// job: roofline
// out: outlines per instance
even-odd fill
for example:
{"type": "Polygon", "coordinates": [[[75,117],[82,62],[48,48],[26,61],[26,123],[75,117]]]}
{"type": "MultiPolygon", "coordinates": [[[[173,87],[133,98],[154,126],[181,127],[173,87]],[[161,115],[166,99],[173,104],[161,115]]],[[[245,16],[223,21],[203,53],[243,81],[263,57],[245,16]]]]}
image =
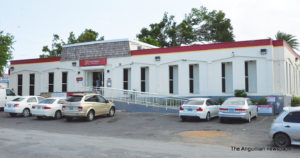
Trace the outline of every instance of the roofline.
{"type": "Polygon", "coordinates": [[[84,42],[72,44],[63,45],[62,47],[64,48],[77,46],[88,45],[96,44],[107,43],[120,42],[129,41],[129,39],[127,38],[125,38],[123,39],[106,40],[98,41],[84,42]]]}
{"type": "Polygon", "coordinates": [[[136,40],[128,40],[131,42],[136,43],[142,45],[143,45],[154,48],[159,48],[159,47],[146,43],[136,40]]]}
{"type": "Polygon", "coordinates": [[[131,52],[131,56],[148,55],[163,54],[174,53],[189,52],[204,51],[215,50],[228,49],[243,48],[250,47],[254,47],[273,46],[271,47],[278,46],[284,46],[283,42],[281,40],[263,39],[258,39],[260,40],[255,40],[239,41],[231,42],[213,43],[196,45],[186,46],[179,46],[164,48],[147,49],[141,50],[132,50],[131,52]]]}
{"type": "Polygon", "coordinates": [[[11,66],[16,65],[28,64],[39,63],[46,63],[55,62],[59,62],[61,59],[61,57],[51,57],[49,58],[37,58],[29,59],[15,60],[11,60],[10,63],[11,66]]]}

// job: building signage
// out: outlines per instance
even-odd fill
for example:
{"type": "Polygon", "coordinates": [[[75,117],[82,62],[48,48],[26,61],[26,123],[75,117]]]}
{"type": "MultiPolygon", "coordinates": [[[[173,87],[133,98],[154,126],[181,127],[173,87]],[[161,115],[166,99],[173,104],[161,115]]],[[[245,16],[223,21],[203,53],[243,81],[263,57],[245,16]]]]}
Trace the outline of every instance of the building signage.
{"type": "Polygon", "coordinates": [[[96,59],[92,59],[80,60],[80,67],[89,66],[95,66],[106,65],[107,63],[107,59],[105,58],[100,58],[96,59]]]}
{"type": "Polygon", "coordinates": [[[275,96],[266,96],[267,102],[271,103],[275,102],[276,98],[275,96]]]}
{"type": "Polygon", "coordinates": [[[76,80],[77,82],[82,81],[83,81],[83,77],[77,77],[76,80]]]}
{"type": "Polygon", "coordinates": [[[257,105],[258,109],[258,113],[261,114],[273,114],[273,106],[271,105],[257,105]]]}

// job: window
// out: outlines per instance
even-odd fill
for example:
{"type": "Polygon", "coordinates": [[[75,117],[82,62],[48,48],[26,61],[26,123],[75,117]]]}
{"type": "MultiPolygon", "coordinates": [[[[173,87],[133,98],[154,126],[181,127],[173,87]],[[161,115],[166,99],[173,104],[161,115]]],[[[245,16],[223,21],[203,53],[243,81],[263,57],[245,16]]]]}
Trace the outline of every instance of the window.
{"type": "Polygon", "coordinates": [[[128,85],[128,69],[123,69],[123,88],[124,90],[128,90],[129,86],[128,85]]]}
{"type": "Polygon", "coordinates": [[[173,88],[174,82],[174,77],[173,72],[174,68],[175,67],[171,66],[169,68],[169,93],[173,94],[174,92],[174,86],[173,88]]]}
{"type": "Polygon", "coordinates": [[[37,99],[34,97],[30,97],[32,98],[28,98],[27,102],[29,103],[32,102],[37,102],[37,99]]]}
{"type": "Polygon", "coordinates": [[[87,96],[85,100],[85,102],[99,102],[99,100],[98,96],[94,95],[95,96],[87,96]]]}
{"type": "Polygon", "coordinates": [[[99,96],[97,96],[100,103],[106,103],[106,101],[103,97],[98,95],[99,96]]]}
{"type": "Polygon", "coordinates": [[[298,112],[291,112],[284,118],[284,122],[299,123],[300,123],[300,111],[296,111],[298,112]]]}
{"type": "Polygon", "coordinates": [[[69,96],[68,97],[66,101],[69,102],[80,102],[81,101],[83,96],[77,95],[71,96],[73,95],[69,96]]]}
{"type": "Polygon", "coordinates": [[[194,93],[194,69],[193,65],[189,65],[189,89],[190,93],[194,93]]]}
{"type": "Polygon", "coordinates": [[[65,102],[66,104],[65,99],[60,99],[58,102],[58,104],[65,104],[65,102]]]}
{"type": "Polygon", "coordinates": [[[29,86],[29,95],[32,95],[30,96],[34,95],[35,91],[34,92],[35,86],[35,74],[30,74],[30,79],[29,83],[30,81],[29,86]]]}
{"type": "Polygon", "coordinates": [[[62,72],[62,92],[67,92],[67,77],[68,73],[66,72],[62,72]]]}
{"type": "Polygon", "coordinates": [[[204,101],[205,100],[190,100],[185,103],[187,105],[203,105],[204,101]]]}
{"type": "Polygon", "coordinates": [[[41,97],[37,97],[38,99],[38,101],[39,103],[45,99],[46,98],[41,97]]]}
{"type": "Polygon", "coordinates": [[[225,63],[222,63],[222,92],[225,93],[226,91],[226,85],[225,72],[225,63]]]}
{"type": "Polygon", "coordinates": [[[54,90],[54,73],[52,72],[50,73],[49,74],[49,79],[48,92],[53,92],[54,90]]]}
{"type": "Polygon", "coordinates": [[[23,82],[22,76],[20,73],[18,76],[18,92],[17,92],[19,96],[22,96],[22,80],[23,82]]]}
{"type": "Polygon", "coordinates": [[[15,93],[9,89],[6,89],[6,96],[15,96],[15,93]]]}
{"type": "Polygon", "coordinates": [[[149,90],[149,81],[147,80],[149,80],[148,76],[149,78],[149,68],[147,67],[142,67],[141,70],[141,92],[148,92],[149,90]]]}
{"type": "Polygon", "coordinates": [[[245,91],[248,92],[249,92],[249,82],[248,69],[248,62],[245,62],[245,91]]]}

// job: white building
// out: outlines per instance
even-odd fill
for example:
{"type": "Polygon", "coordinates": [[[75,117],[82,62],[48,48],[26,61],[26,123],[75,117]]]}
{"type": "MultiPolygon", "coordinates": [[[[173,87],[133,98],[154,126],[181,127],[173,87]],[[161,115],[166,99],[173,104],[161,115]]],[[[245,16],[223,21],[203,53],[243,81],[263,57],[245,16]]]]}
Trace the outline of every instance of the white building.
{"type": "Polygon", "coordinates": [[[276,96],[276,100],[277,104],[287,104],[287,100],[292,96],[300,96],[299,82],[300,83],[299,55],[284,41],[274,41],[270,39],[262,39],[264,40],[242,41],[177,47],[163,48],[158,48],[141,42],[125,40],[103,41],[83,43],[63,46],[62,57],[41,59],[11,60],[10,75],[10,88],[13,88],[19,95],[38,95],[43,92],[75,92],[84,91],[84,87],[100,86],[109,87],[120,89],[128,89],[174,96],[232,96],[235,89],[244,89],[248,92],[248,96],[276,96]]]}

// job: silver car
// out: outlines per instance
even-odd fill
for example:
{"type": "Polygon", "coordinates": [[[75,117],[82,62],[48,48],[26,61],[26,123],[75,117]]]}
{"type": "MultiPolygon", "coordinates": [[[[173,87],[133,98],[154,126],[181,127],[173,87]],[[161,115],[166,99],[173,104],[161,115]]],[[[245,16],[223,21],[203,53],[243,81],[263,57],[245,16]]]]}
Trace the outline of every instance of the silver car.
{"type": "Polygon", "coordinates": [[[271,127],[270,133],[270,136],[273,140],[274,145],[278,147],[285,147],[291,145],[300,145],[300,107],[288,107],[290,108],[285,108],[283,112],[275,119],[271,127]]]}
{"type": "Polygon", "coordinates": [[[221,106],[219,109],[219,114],[220,122],[224,122],[224,118],[238,118],[246,120],[250,123],[252,118],[258,116],[257,107],[258,106],[254,105],[250,99],[251,98],[236,97],[232,97],[225,100],[225,101],[221,106]]]}

